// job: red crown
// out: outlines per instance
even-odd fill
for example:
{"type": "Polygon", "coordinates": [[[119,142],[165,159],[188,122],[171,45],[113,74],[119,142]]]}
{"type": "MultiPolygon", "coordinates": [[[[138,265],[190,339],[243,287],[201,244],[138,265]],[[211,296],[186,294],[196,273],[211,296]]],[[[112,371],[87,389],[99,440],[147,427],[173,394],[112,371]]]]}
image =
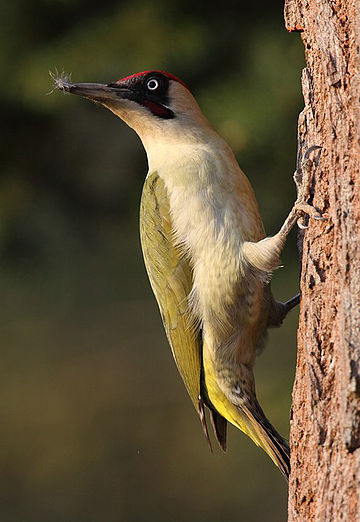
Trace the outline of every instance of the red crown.
{"type": "Polygon", "coordinates": [[[152,72],[156,73],[160,73],[164,75],[169,79],[175,81],[176,81],[182,85],[189,90],[188,86],[181,80],[173,74],[162,71],[156,70],[152,70],[154,71],[145,71],[137,73],[136,74],[125,77],[117,81],[116,83],[118,83],[132,79],[152,72]]]}

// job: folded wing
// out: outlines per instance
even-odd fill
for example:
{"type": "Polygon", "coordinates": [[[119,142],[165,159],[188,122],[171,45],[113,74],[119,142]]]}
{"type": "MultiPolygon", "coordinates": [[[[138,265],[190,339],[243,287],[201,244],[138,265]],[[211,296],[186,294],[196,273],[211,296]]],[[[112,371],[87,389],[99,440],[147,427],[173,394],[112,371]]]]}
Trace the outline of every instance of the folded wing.
{"type": "Polygon", "coordinates": [[[188,304],[188,297],[192,288],[192,270],[186,257],[174,240],[174,235],[169,208],[168,194],[164,183],[156,172],[148,176],[144,184],[141,202],[140,217],[140,234],[145,264],[153,291],[157,300],[166,332],[176,364],[192,401],[199,414],[203,417],[202,400],[199,401],[200,393],[201,359],[201,338],[188,304]]]}

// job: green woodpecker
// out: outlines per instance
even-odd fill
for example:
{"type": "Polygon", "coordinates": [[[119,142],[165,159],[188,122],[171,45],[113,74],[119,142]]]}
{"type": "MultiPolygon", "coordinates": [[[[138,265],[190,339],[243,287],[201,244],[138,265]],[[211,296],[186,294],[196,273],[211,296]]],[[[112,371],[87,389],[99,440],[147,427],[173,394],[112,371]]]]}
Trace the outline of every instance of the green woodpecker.
{"type": "Polygon", "coordinates": [[[289,449],[287,444],[268,421],[256,398],[253,369],[255,356],[262,347],[268,327],[280,325],[287,312],[298,302],[297,296],[286,303],[276,302],[272,295],[269,283],[270,275],[279,265],[279,256],[288,233],[301,213],[319,217],[301,194],[279,232],[271,237],[266,237],[255,197],[249,181],[240,168],[230,148],[211,126],[186,85],[173,75],[158,71],[145,71],[109,84],[84,83],[74,84],[66,77],[55,79],[55,88],[87,98],[108,108],[131,127],[139,135],[147,154],[149,169],[143,189],[140,214],[141,243],[146,267],[176,364],[192,401],[198,413],[208,441],[204,406],[208,407],[215,435],[222,449],[226,450],[226,427],[228,421],[244,432],[269,455],[285,476],[289,476],[289,449]]]}

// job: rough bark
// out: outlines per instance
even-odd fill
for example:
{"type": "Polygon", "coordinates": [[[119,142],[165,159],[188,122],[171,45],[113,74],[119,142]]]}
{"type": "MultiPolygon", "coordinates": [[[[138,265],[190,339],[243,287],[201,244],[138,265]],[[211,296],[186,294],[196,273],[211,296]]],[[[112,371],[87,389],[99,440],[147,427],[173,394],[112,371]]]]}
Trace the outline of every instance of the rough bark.
{"type": "Polygon", "coordinates": [[[310,222],[310,226],[302,235],[302,264],[301,287],[302,297],[298,335],[298,356],[293,398],[290,442],[292,454],[289,499],[289,521],[342,521],[360,521],[360,238],[360,0],[285,0],[285,20],[288,31],[300,31],[304,44],[307,64],[302,76],[302,83],[305,106],[299,117],[299,141],[302,151],[313,145],[322,145],[319,164],[313,175],[313,204],[322,212],[328,212],[328,222],[310,222]]]}

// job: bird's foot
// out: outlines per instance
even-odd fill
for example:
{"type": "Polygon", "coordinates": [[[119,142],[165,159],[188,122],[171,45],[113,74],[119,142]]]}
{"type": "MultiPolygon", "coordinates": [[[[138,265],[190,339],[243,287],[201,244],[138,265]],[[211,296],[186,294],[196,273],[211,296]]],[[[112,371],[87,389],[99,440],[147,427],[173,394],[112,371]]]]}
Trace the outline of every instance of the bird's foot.
{"type": "Polygon", "coordinates": [[[318,166],[322,147],[318,146],[312,146],[306,151],[302,160],[298,166],[294,174],[294,179],[297,189],[297,199],[292,210],[298,216],[297,223],[300,229],[306,229],[308,226],[309,217],[313,219],[323,221],[327,220],[327,214],[322,214],[308,201],[310,198],[314,175],[318,166]],[[315,158],[311,161],[310,154],[315,151],[318,151],[315,158]]]}

